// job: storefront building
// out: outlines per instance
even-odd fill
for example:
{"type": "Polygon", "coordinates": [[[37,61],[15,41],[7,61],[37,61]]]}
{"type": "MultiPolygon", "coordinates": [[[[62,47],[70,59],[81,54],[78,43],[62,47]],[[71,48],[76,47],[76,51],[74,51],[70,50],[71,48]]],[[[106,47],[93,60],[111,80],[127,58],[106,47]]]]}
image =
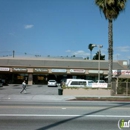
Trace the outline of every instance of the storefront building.
{"type": "MultiPolygon", "coordinates": [[[[99,61],[87,60],[72,60],[68,59],[40,58],[41,59],[35,58],[7,58],[0,58],[0,79],[5,79],[8,83],[13,84],[21,84],[23,81],[24,79],[29,85],[36,84],[47,84],[47,81],[51,79],[55,79],[56,81],[60,83],[63,80],[67,78],[74,78],[87,79],[96,80],[98,77],[98,73],[100,73],[100,78],[106,80],[105,78],[108,74],[108,61],[100,61],[101,66],[99,71],[98,65],[99,61]]],[[[127,70],[127,68],[126,61],[117,61],[119,62],[113,62],[113,70],[117,70],[119,71],[123,70],[127,70]]],[[[121,77],[124,74],[120,74],[121,77]]],[[[126,76],[129,78],[129,75],[126,76]]],[[[115,71],[112,72],[115,73],[115,71]]]]}

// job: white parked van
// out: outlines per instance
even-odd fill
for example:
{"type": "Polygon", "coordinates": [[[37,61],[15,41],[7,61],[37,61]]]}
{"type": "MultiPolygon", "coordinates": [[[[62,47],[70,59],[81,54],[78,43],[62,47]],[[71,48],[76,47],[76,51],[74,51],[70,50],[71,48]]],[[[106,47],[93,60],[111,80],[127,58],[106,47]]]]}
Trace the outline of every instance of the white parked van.
{"type": "Polygon", "coordinates": [[[76,79],[67,79],[65,85],[68,87],[92,87],[92,83],[94,83],[94,81],[92,80],[76,79]]]}
{"type": "Polygon", "coordinates": [[[66,86],[69,87],[86,87],[87,83],[87,81],[83,79],[72,79],[67,82],[69,83],[66,83],[66,86]]]}
{"type": "Polygon", "coordinates": [[[83,80],[85,79],[66,79],[65,85],[66,85],[71,81],[83,80]]]}

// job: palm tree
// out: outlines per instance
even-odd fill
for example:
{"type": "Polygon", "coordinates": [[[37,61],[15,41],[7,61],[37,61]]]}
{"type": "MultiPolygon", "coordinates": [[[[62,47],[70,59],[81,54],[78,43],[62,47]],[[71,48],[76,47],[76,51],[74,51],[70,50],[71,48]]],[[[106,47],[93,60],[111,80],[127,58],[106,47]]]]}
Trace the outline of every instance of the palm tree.
{"type": "Polygon", "coordinates": [[[93,47],[91,43],[90,45],[89,43],[88,48],[90,51],[90,58],[92,61],[92,51],[94,47],[94,45],[93,47]]]}
{"type": "Polygon", "coordinates": [[[113,20],[115,20],[117,18],[121,11],[123,11],[125,9],[125,5],[127,1],[128,0],[95,0],[95,4],[99,7],[100,11],[102,11],[105,17],[108,21],[108,45],[109,43],[108,52],[109,68],[108,79],[108,83],[111,83],[112,79],[112,75],[113,63],[113,20]]]}

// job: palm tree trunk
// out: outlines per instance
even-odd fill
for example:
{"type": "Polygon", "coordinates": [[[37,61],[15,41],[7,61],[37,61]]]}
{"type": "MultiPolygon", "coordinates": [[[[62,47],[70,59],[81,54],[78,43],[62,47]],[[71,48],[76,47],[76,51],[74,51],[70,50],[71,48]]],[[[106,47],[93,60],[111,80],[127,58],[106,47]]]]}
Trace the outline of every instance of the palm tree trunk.
{"type": "Polygon", "coordinates": [[[108,54],[109,66],[108,79],[108,83],[110,84],[112,80],[112,76],[113,62],[113,26],[112,19],[109,19],[108,22],[109,26],[108,24],[108,45],[109,43],[108,54]]]}

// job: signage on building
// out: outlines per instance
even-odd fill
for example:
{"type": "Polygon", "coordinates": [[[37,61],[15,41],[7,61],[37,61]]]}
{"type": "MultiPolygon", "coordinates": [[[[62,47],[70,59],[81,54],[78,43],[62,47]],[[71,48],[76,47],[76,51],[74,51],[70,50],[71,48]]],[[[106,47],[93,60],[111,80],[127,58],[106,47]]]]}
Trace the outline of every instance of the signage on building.
{"type": "Polygon", "coordinates": [[[56,73],[66,73],[68,71],[65,69],[51,69],[51,72],[56,73]]]}
{"type": "Polygon", "coordinates": [[[73,73],[85,73],[85,70],[83,69],[70,69],[70,72],[73,73]]]}
{"type": "Polygon", "coordinates": [[[112,70],[114,76],[115,75],[130,75],[130,70],[112,70]]]}
{"type": "Polygon", "coordinates": [[[104,71],[100,70],[89,70],[88,73],[95,74],[101,73],[100,74],[104,73],[104,71]]]}
{"type": "Polygon", "coordinates": [[[35,72],[48,72],[48,69],[39,68],[35,68],[34,71],[35,72]]]}
{"type": "Polygon", "coordinates": [[[27,69],[25,68],[13,68],[13,72],[27,72],[27,69]]]}
{"type": "Polygon", "coordinates": [[[0,67],[0,71],[9,71],[11,69],[8,68],[0,67]]]}

